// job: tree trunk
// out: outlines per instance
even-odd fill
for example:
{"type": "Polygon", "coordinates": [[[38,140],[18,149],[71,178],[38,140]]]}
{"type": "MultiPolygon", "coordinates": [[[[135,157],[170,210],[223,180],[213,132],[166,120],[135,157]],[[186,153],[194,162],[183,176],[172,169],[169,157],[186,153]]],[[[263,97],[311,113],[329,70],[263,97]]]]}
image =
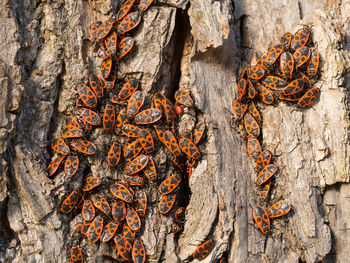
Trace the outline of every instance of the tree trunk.
{"type": "MultiPolygon", "coordinates": [[[[315,1],[299,0],[274,1],[232,0],[156,0],[144,14],[142,23],[133,34],[136,46],[130,55],[119,63],[118,79],[134,77],[140,80],[142,90],[148,97],[159,91],[173,100],[174,92],[180,88],[190,92],[195,102],[195,109],[185,109],[179,120],[179,129],[192,128],[199,120],[207,123],[206,136],[200,147],[202,156],[191,176],[184,231],[176,239],[172,232],[173,217],[160,215],[157,206],[159,198],[156,184],[147,189],[149,204],[140,235],[146,247],[147,262],[197,262],[191,256],[196,247],[209,237],[215,239],[215,247],[208,257],[200,262],[215,262],[224,255],[228,262],[347,262],[350,254],[349,220],[350,216],[349,193],[349,132],[350,0],[315,1]],[[281,102],[272,106],[257,102],[263,118],[262,131],[262,147],[272,152],[279,171],[269,199],[265,203],[259,199],[255,182],[256,172],[237,129],[231,125],[231,114],[237,79],[244,66],[249,65],[258,49],[264,50],[278,43],[280,36],[286,32],[295,32],[305,24],[311,29],[313,41],[320,54],[320,78],[314,85],[321,89],[320,100],[311,108],[302,111],[281,102]],[[252,208],[259,204],[266,207],[281,199],[290,200],[293,211],[286,216],[272,221],[270,234],[263,236],[253,221],[252,208]]],[[[52,179],[47,176],[46,168],[51,159],[50,140],[58,135],[66,115],[75,114],[76,85],[87,80],[89,72],[99,72],[100,61],[89,44],[89,28],[93,21],[109,19],[119,5],[119,0],[91,0],[25,1],[4,0],[0,8],[0,44],[1,130],[0,227],[0,262],[68,262],[71,245],[77,240],[87,262],[119,262],[114,243],[92,243],[78,233],[70,215],[63,215],[59,210],[63,199],[81,179],[85,171],[102,178],[117,179],[121,172],[108,167],[105,158],[114,137],[99,128],[92,131],[91,138],[99,148],[97,154],[86,159],[81,175],[67,178],[62,171],[52,179]]],[[[156,157],[159,178],[165,178],[172,172],[164,152],[160,151],[156,157]]]]}

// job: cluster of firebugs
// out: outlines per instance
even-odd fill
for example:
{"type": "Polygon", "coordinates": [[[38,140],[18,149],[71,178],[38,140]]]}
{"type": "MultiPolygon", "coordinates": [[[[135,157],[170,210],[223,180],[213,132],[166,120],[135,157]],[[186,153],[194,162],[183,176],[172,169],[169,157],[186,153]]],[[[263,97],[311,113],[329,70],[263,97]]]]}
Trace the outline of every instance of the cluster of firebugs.
{"type": "MultiPolygon", "coordinates": [[[[312,82],[316,81],[320,58],[317,49],[312,45],[311,34],[309,28],[303,28],[294,35],[290,33],[284,34],[281,38],[280,43],[271,48],[265,53],[259,51],[255,53],[255,65],[249,67],[244,69],[237,84],[237,96],[233,103],[233,112],[234,118],[237,122],[242,138],[247,141],[247,148],[249,156],[255,163],[258,174],[256,178],[256,182],[258,186],[260,200],[267,200],[274,175],[278,172],[278,167],[273,163],[273,157],[270,151],[263,150],[259,141],[260,135],[260,126],[262,119],[260,114],[254,102],[255,99],[259,99],[264,103],[269,105],[281,100],[291,103],[296,103],[297,107],[302,109],[310,106],[319,98],[320,90],[316,87],[312,87],[312,82]]],[[[257,206],[253,208],[253,218],[263,234],[267,234],[270,230],[270,219],[280,217],[286,215],[291,209],[290,201],[282,200],[275,203],[267,209],[261,206],[257,206]]]]}
{"type": "MultiPolygon", "coordinates": [[[[60,210],[64,214],[72,212],[76,215],[74,221],[77,230],[91,242],[114,242],[120,258],[127,261],[131,260],[136,263],[143,263],[146,259],[145,247],[141,239],[136,238],[142,224],[141,217],[145,217],[147,206],[147,193],[142,189],[145,185],[144,176],[150,182],[157,182],[157,168],[151,154],[155,152],[155,134],[168,151],[171,160],[178,170],[159,184],[160,199],[158,203],[158,209],[161,214],[168,214],[174,206],[177,196],[176,191],[183,180],[184,170],[190,179],[191,170],[201,155],[197,145],[202,139],[206,126],[204,122],[197,123],[191,132],[188,128],[180,133],[175,129],[177,116],[183,114],[183,107],[194,107],[193,101],[189,93],[181,89],[175,92],[175,105],[161,93],[155,93],[152,99],[153,105],[144,105],[145,95],[140,89],[140,84],[137,79],[131,78],[126,81],[117,80],[117,62],[131,51],[135,41],[129,34],[140,22],[143,14],[154,0],[140,0],[138,4],[135,0],[126,0],[122,4],[115,17],[93,23],[90,28],[90,40],[98,57],[102,60],[100,70],[101,76],[90,74],[88,84],[81,83],[75,88],[78,94],[76,102],[77,116],[70,115],[66,117],[59,137],[52,139],[51,146],[56,154],[47,168],[48,175],[52,177],[63,163],[66,176],[71,177],[77,173],[80,161],[84,160],[83,155],[95,155],[97,146],[87,138],[94,127],[103,126],[104,131],[113,133],[119,136],[112,144],[106,157],[109,167],[120,167],[124,156],[125,169],[121,169],[121,178],[117,181],[86,175],[79,186],[74,188],[63,201],[60,210]],[[99,191],[104,182],[108,182],[109,193],[99,191]]],[[[182,230],[185,218],[185,207],[178,207],[174,212],[174,234],[179,234],[182,230]]],[[[209,254],[214,245],[214,241],[209,239],[198,247],[193,253],[193,258],[202,259],[209,254]]],[[[75,241],[70,251],[70,262],[84,262],[84,255],[75,241]]]]}
{"type": "MultiPolygon", "coordinates": [[[[116,167],[124,156],[126,166],[119,180],[108,186],[113,199],[112,207],[103,194],[98,194],[99,187],[103,182],[102,178],[90,176],[84,177],[80,189],[75,188],[63,201],[60,209],[62,213],[69,213],[73,211],[78,215],[74,218],[76,228],[91,242],[108,242],[113,240],[121,258],[135,262],[145,262],[146,256],[144,244],[136,235],[142,226],[141,217],[145,216],[147,207],[147,195],[143,189],[144,177],[140,176],[141,171],[150,182],[157,179],[156,164],[151,155],[155,149],[154,137],[149,129],[153,127],[157,137],[170,153],[171,160],[180,172],[174,173],[160,183],[158,190],[161,195],[158,205],[160,214],[168,214],[173,208],[176,198],[176,191],[182,180],[182,171],[186,170],[189,178],[192,168],[201,155],[197,145],[201,140],[205,131],[205,122],[198,122],[192,131],[188,129],[181,132],[175,131],[176,114],[183,114],[183,107],[194,107],[193,101],[189,93],[181,89],[175,92],[176,105],[159,92],[155,93],[152,99],[153,106],[144,107],[145,95],[139,89],[140,85],[136,78],[129,79],[121,85],[117,85],[117,62],[131,51],[135,41],[129,34],[140,22],[143,14],[154,0],[140,0],[137,6],[134,0],[126,0],[122,4],[116,16],[103,22],[97,21],[92,24],[90,30],[90,40],[94,46],[94,50],[102,61],[100,69],[101,76],[90,74],[88,84],[81,83],[76,88],[78,95],[76,102],[78,116],[67,116],[62,127],[61,136],[52,140],[51,147],[58,155],[53,158],[47,169],[49,176],[53,176],[64,161],[64,170],[67,176],[74,176],[78,171],[81,154],[94,155],[97,149],[96,145],[86,138],[92,128],[102,125],[106,132],[110,131],[127,139],[113,142],[106,158],[110,167],[116,167]],[[103,115],[99,113],[99,109],[103,110],[103,115]],[[108,95],[105,89],[110,89],[108,95]]],[[[233,103],[233,113],[242,136],[246,140],[249,155],[256,164],[258,175],[256,179],[259,189],[260,198],[267,200],[273,176],[278,172],[277,166],[272,163],[272,155],[270,151],[262,149],[259,141],[261,116],[253,100],[257,98],[267,104],[272,104],[278,99],[297,103],[298,107],[305,108],[315,102],[320,92],[318,88],[312,87],[310,79],[316,79],[319,62],[319,55],[310,38],[310,31],[304,27],[294,35],[287,33],[282,36],[281,43],[269,49],[266,53],[256,51],[256,65],[244,69],[237,85],[237,97],[233,103]]],[[[256,206],[253,210],[253,218],[264,235],[270,231],[270,219],[285,215],[291,210],[291,203],[283,200],[273,204],[267,211],[261,206],[256,206]]],[[[213,239],[209,238],[192,253],[194,259],[203,259],[210,253],[215,244],[213,239]]],[[[174,213],[174,235],[181,232],[185,217],[185,207],[178,207],[174,213]]],[[[70,257],[72,262],[83,262],[83,254],[78,245],[72,245],[70,257]]]]}

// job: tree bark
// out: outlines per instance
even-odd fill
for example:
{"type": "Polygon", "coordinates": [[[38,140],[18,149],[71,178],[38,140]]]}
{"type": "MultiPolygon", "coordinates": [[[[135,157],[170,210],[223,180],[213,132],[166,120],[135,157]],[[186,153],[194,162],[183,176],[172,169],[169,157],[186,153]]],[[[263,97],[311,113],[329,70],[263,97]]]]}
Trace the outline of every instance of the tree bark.
{"type": "MultiPolygon", "coordinates": [[[[350,214],[349,195],[349,136],[350,44],[350,0],[319,1],[295,0],[278,1],[228,0],[156,0],[143,17],[143,21],[134,34],[136,45],[132,53],[119,65],[118,79],[134,77],[140,80],[143,92],[151,97],[157,90],[171,98],[179,87],[190,92],[195,102],[195,109],[186,109],[179,121],[179,129],[192,128],[199,120],[207,123],[206,139],[200,147],[202,158],[194,169],[190,181],[190,196],[183,233],[176,239],[172,232],[172,217],[160,215],[157,206],[159,198],[156,186],[148,188],[149,204],[140,237],[145,244],[148,262],[198,262],[190,257],[196,247],[208,237],[213,237],[216,245],[210,255],[200,262],[215,262],[225,254],[228,262],[347,262],[350,255],[350,238],[348,229],[350,214]],[[282,101],[273,106],[257,103],[263,118],[262,130],[263,136],[262,147],[272,152],[279,170],[269,200],[262,204],[257,195],[254,166],[246,151],[246,144],[231,123],[232,102],[235,97],[237,79],[244,66],[250,64],[257,49],[265,50],[278,43],[280,36],[286,32],[295,32],[305,25],[311,29],[313,41],[321,56],[320,77],[314,86],[321,89],[320,99],[311,109],[297,110],[282,101]],[[287,216],[272,221],[271,234],[263,236],[253,221],[252,208],[259,203],[266,207],[283,198],[292,203],[292,212],[287,216]]],[[[89,43],[89,27],[92,22],[109,18],[119,5],[119,0],[90,0],[26,1],[4,0],[0,8],[0,72],[1,104],[0,223],[0,262],[68,262],[72,240],[79,240],[86,262],[118,262],[114,244],[93,244],[81,238],[75,229],[71,216],[62,215],[59,209],[64,196],[82,177],[67,178],[62,171],[52,179],[47,176],[46,168],[51,159],[49,145],[52,138],[58,136],[65,116],[74,113],[75,87],[86,80],[90,72],[98,72],[100,62],[89,43]]],[[[87,158],[84,171],[89,163],[90,173],[95,176],[116,179],[121,172],[110,169],[104,159],[114,138],[98,128],[91,135],[99,150],[95,156],[87,158]]],[[[164,151],[157,153],[159,177],[164,178],[170,174],[164,151]]]]}

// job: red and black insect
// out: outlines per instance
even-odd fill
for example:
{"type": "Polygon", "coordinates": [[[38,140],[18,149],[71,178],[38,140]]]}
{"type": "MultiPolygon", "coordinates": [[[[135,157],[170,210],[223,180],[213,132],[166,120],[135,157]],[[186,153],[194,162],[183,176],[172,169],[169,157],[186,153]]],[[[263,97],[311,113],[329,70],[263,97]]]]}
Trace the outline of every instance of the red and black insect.
{"type": "Polygon", "coordinates": [[[300,79],[296,79],[291,82],[284,88],[279,91],[279,93],[280,95],[286,97],[284,96],[289,96],[297,93],[303,90],[304,84],[304,83],[303,79],[299,78],[300,79]]]}
{"type": "Polygon", "coordinates": [[[215,244],[214,240],[211,238],[209,239],[201,244],[202,245],[199,245],[193,253],[192,255],[194,259],[201,260],[205,258],[209,255],[213,248],[215,244]]]}
{"type": "Polygon", "coordinates": [[[119,254],[124,260],[130,260],[131,258],[132,246],[128,240],[124,237],[121,235],[119,234],[114,237],[114,241],[119,254]]]}
{"type": "Polygon", "coordinates": [[[91,88],[97,97],[98,98],[102,98],[104,93],[104,85],[102,81],[98,76],[94,74],[90,74],[89,77],[89,83],[91,87],[91,88]]]}
{"type": "Polygon", "coordinates": [[[114,30],[105,40],[105,45],[107,49],[112,56],[114,56],[117,50],[117,35],[115,31],[114,30]]]}
{"type": "Polygon", "coordinates": [[[256,168],[259,172],[260,171],[265,167],[270,164],[272,156],[271,152],[267,150],[263,150],[259,155],[256,161],[256,168]]]}
{"type": "Polygon", "coordinates": [[[138,156],[130,162],[127,166],[126,170],[129,175],[131,175],[135,174],[145,168],[149,161],[149,157],[145,155],[142,155],[138,156]]]}
{"type": "Polygon", "coordinates": [[[127,110],[127,115],[129,118],[133,118],[142,106],[145,98],[144,93],[140,91],[135,91],[131,96],[128,101],[127,110]]]}
{"type": "Polygon", "coordinates": [[[58,138],[54,138],[51,144],[52,149],[57,152],[63,155],[67,155],[70,154],[70,150],[68,146],[65,142],[61,137],[56,137],[58,138]]]}
{"type": "Polygon", "coordinates": [[[131,230],[136,231],[140,229],[141,225],[141,221],[137,213],[132,207],[129,207],[127,208],[126,221],[131,230]]]}
{"type": "Polygon", "coordinates": [[[162,141],[167,148],[173,155],[177,156],[181,154],[181,151],[176,139],[174,135],[171,131],[165,131],[164,134],[163,141],[162,141]]]}
{"type": "Polygon", "coordinates": [[[320,93],[320,91],[318,88],[314,87],[307,91],[299,100],[297,104],[298,107],[303,108],[304,108],[310,105],[315,102],[318,98],[320,93]]]}
{"type": "MultiPolygon", "coordinates": [[[[255,50],[254,57],[255,62],[256,62],[262,59],[262,58],[264,54],[261,50],[257,50],[256,52],[255,50]]],[[[245,78],[244,74],[246,73],[246,69],[245,67],[240,77],[240,79],[245,78]]]]}
{"type": "Polygon", "coordinates": [[[137,213],[141,216],[145,216],[147,207],[147,197],[146,193],[142,190],[140,190],[135,193],[135,198],[137,202],[137,203],[135,208],[137,213]]]}
{"type": "MultiPolygon", "coordinates": [[[[306,92],[305,87],[304,89],[292,95],[286,96],[281,95],[280,93],[279,98],[281,100],[282,100],[294,102],[299,101],[301,98],[306,92]]],[[[305,81],[304,84],[305,86],[305,81]]]]}
{"type": "Polygon", "coordinates": [[[266,211],[263,207],[259,206],[256,206],[253,210],[253,216],[256,223],[260,229],[263,234],[265,234],[269,232],[270,230],[270,219],[266,211]]]}
{"type": "Polygon", "coordinates": [[[166,131],[167,131],[167,127],[166,126],[162,121],[159,121],[153,125],[159,140],[164,144],[165,144],[165,140],[164,136],[166,131]]]}
{"type": "Polygon", "coordinates": [[[244,115],[248,107],[248,104],[246,103],[241,102],[237,99],[235,99],[233,103],[233,117],[236,119],[240,120],[244,115]]]}
{"type": "Polygon", "coordinates": [[[95,107],[97,104],[97,98],[95,94],[92,89],[85,85],[85,84],[82,83],[77,86],[77,90],[80,97],[85,106],[90,107],[95,107]]]}
{"type": "Polygon", "coordinates": [[[108,164],[113,167],[117,165],[119,163],[122,151],[121,146],[118,142],[113,142],[113,143],[108,153],[107,160],[108,164]]]}
{"type": "Polygon", "coordinates": [[[291,205],[289,201],[282,200],[272,205],[267,211],[268,214],[270,218],[275,218],[280,217],[285,215],[290,211],[291,207],[291,205]]]}
{"type": "Polygon", "coordinates": [[[80,246],[72,246],[70,252],[70,257],[72,262],[84,263],[83,262],[83,255],[79,247],[80,246]]]}
{"type": "Polygon", "coordinates": [[[115,113],[114,106],[111,104],[106,104],[103,117],[103,126],[105,130],[109,130],[113,128],[115,123],[115,113]]]}
{"type": "Polygon", "coordinates": [[[108,77],[109,78],[104,79],[105,87],[105,88],[109,89],[113,89],[117,78],[117,68],[112,66],[111,72],[110,73],[108,77]]]}
{"type": "Polygon", "coordinates": [[[104,79],[107,79],[109,77],[112,70],[113,62],[112,57],[108,57],[106,58],[102,61],[101,68],[100,67],[101,74],[104,79]]]}
{"type": "Polygon", "coordinates": [[[142,148],[140,143],[139,140],[136,140],[132,142],[125,145],[124,150],[124,157],[127,159],[132,159],[134,158],[141,152],[142,148]]]}
{"type": "Polygon", "coordinates": [[[91,221],[95,216],[95,209],[91,201],[89,200],[85,200],[83,204],[82,212],[81,213],[83,217],[86,221],[91,221]]]}
{"type": "Polygon", "coordinates": [[[112,206],[112,215],[115,220],[119,222],[123,221],[125,219],[126,215],[126,206],[124,201],[118,200],[116,202],[115,200],[112,206]]]}
{"type": "Polygon", "coordinates": [[[103,231],[101,235],[101,241],[103,242],[107,242],[114,237],[115,234],[119,226],[119,222],[115,221],[110,221],[103,229],[103,231]]]}
{"type": "MultiPolygon", "coordinates": [[[[203,136],[205,129],[206,126],[204,122],[200,122],[198,123],[197,123],[193,130],[193,142],[197,145],[203,136]]],[[[191,138],[188,139],[192,140],[191,138]]]]}
{"type": "Polygon", "coordinates": [[[124,124],[123,129],[122,127],[123,133],[123,134],[130,138],[138,138],[139,134],[141,130],[140,128],[134,125],[130,124],[124,124]]]}
{"type": "Polygon", "coordinates": [[[132,244],[133,243],[135,238],[136,232],[131,229],[126,222],[123,226],[123,230],[122,233],[123,237],[127,240],[132,244]]]}
{"type": "Polygon", "coordinates": [[[86,236],[86,234],[91,223],[83,218],[82,214],[78,214],[75,218],[74,221],[76,229],[84,235],[86,236]]]}
{"type": "Polygon", "coordinates": [[[162,101],[165,97],[161,93],[157,92],[156,92],[153,97],[153,101],[154,107],[158,109],[162,109],[162,101]]]}
{"type": "Polygon", "coordinates": [[[160,184],[158,189],[161,194],[168,194],[174,191],[178,185],[179,185],[181,181],[181,177],[177,174],[174,174],[162,181],[162,183],[160,184]]]}
{"type": "Polygon", "coordinates": [[[253,102],[254,101],[250,102],[248,109],[248,111],[254,118],[257,122],[261,122],[262,120],[261,116],[256,106],[255,107],[255,103],[253,102]]]}
{"type": "Polygon", "coordinates": [[[144,245],[142,241],[143,240],[135,240],[134,245],[133,243],[132,254],[132,259],[134,263],[144,263],[146,259],[146,255],[144,245]]]}
{"type": "Polygon", "coordinates": [[[237,85],[237,99],[241,101],[245,94],[247,89],[247,81],[245,79],[241,79],[241,81],[240,79],[237,85]]]}
{"type": "Polygon", "coordinates": [[[260,198],[265,199],[267,198],[271,187],[271,183],[268,182],[258,187],[259,194],[260,198]]]}
{"type": "Polygon", "coordinates": [[[111,18],[110,18],[106,20],[100,25],[100,26],[97,31],[97,36],[98,40],[101,40],[105,38],[109,33],[113,27],[115,20],[111,18]]]}
{"type": "Polygon", "coordinates": [[[77,172],[79,165],[79,159],[77,155],[71,155],[69,156],[68,156],[65,162],[65,164],[64,169],[67,176],[72,176],[77,172]]]}
{"type": "Polygon", "coordinates": [[[307,66],[307,71],[310,77],[311,76],[315,76],[317,74],[319,63],[319,54],[316,48],[314,47],[312,48],[310,48],[310,59],[307,66]]]}
{"type": "Polygon", "coordinates": [[[247,147],[248,153],[251,159],[252,159],[255,163],[257,159],[262,150],[261,147],[261,146],[257,138],[250,136],[248,138],[247,147]]]}
{"type": "Polygon", "coordinates": [[[60,211],[63,213],[67,213],[71,212],[77,203],[79,199],[80,195],[77,190],[73,190],[64,200],[61,206],[60,211]]]}
{"type": "Polygon", "coordinates": [[[134,119],[137,125],[138,124],[150,124],[156,122],[162,117],[162,112],[158,109],[154,108],[151,108],[144,110],[136,115],[134,119]]]}
{"type": "Polygon", "coordinates": [[[250,113],[246,113],[244,117],[244,125],[247,132],[250,136],[254,137],[258,137],[260,134],[260,128],[257,122],[252,116],[250,113]]]}
{"type": "Polygon", "coordinates": [[[250,80],[246,81],[248,82],[247,92],[247,96],[251,99],[253,99],[257,96],[257,92],[253,84],[250,80]]]}
{"type": "Polygon", "coordinates": [[[82,136],[83,134],[83,133],[80,127],[76,127],[72,125],[67,125],[69,126],[64,127],[62,131],[61,132],[61,136],[65,138],[78,138],[82,136]]]}
{"type": "Polygon", "coordinates": [[[311,53],[309,48],[307,47],[302,47],[300,48],[299,48],[294,52],[293,57],[295,62],[295,66],[296,68],[301,66],[309,60],[310,56],[311,53]]]}
{"type": "Polygon", "coordinates": [[[90,176],[88,177],[87,177],[83,180],[83,184],[82,191],[87,192],[85,191],[89,191],[98,186],[102,183],[102,182],[101,178],[90,176]]]}
{"type": "Polygon", "coordinates": [[[52,159],[52,160],[48,166],[47,169],[48,176],[51,176],[58,170],[59,166],[65,158],[67,156],[59,156],[57,157],[52,159]]]}
{"type": "Polygon", "coordinates": [[[87,231],[86,235],[89,241],[92,242],[97,242],[100,237],[102,233],[103,227],[103,218],[100,216],[96,216],[95,218],[90,225],[87,231]]]}
{"type": "Polygon", "coordinates": [[[181,115],[183,113],[183,109],[180,105],[176,105],[175,110],[176,114],[181,115]]]}
{"type": "Polygon", "coordinates": [[[130,203],[133,199],[133,194],[131,193],[131,189],[130,189],[123,185],[119,183],[114,183],[110,188],[111,193],[118,199],[120,199],[128,203],[130,203]]]}
{"type": "Polygon", "coordinates": [[[265,86],[258,84],[257,87],[259,94],[259,96],[264,103],[268,104],[272,104],[274,100],[273,93],[268,89],[265,86]]]}
{"type": "Polygon", "coordinates": [[[283,88],[284,88],[287,83],[281,78],[274,76],[267,76],[262,82],[264,86],[265,86],[271,89],[275,90],[279,90],[283,88]]]}
{"type": "Polygon", "coordinates": [[[268,59],[267,55],[262,53],[260,59],[257,59],[256,62],[257,66],[258,66],[264,69],[265,70],[269,70],[270,66],[271,68],[272,63],[271,63],[266,59],[268,59]]]}
{"type": "Polygon", "coordinates": [[[281,38],[280,42],[282,45],[284,49],[288,49],[290,46],[292,40],[292,36],[294,36],[289,32],[288,32],[284,34],[281,38]]]}
{"type": "Polygon", "coordinates": [[[156,179],[157,177],[157,173],[155,164],[152,157],[149,156],[148,159],[149,159],[148,163],[145,167],[143,171],[144,171],[145,174],[148,179],[149,180],[151,181],[156,179]]]}
{"type": "Polygon", "coordinates": [[[100,195],[95,195],[92,197],[92,201],[95,207],[97,208],[105,214],[108,215],[111,213],[111,209],[106,199],[100,195]]]}
{"type": "Polygon", "coordinates": [[[122,135],[123,133],[123,127],[125,123],[126,123],[128,119],[127,118],[126,111],[125,109],[121,109],[117,116],[114,128],[114,132],[118,135],[122,135]]]}
{"type": "Polygon", "coordinates": [[[118,28],[117,27],[118,34],[124,34],[135,28],[140,22],[141,21],[141,17],[139,13],[137,12],[132,12],[125,16],[123,20],[119,23],[118,28]]]}
{"type": "Polygon", "coordinates": [[[260,185],[264,184],[266,182],[276,173],[278,169],[276,165],[274,164],[269,164],[260,171],[256,179],[257,184],[260,185]]]}
{"type": "Polygon", "coordinates": [[[99,115],[95,112],[89,109],[85,108],[80,108],[78,111],[78,113],[82,118],[84,121],[85,122],[91,125],[99,125],[101,123],[101,119],[99,115]]]}
{"type": "Polygon", "coordinates": [[[156,93],[154,96],[153,101],[155,105],[156,108],[160,109],[162,108],[166,121],[169,124],[173,124],[173,123],[175,119],[175,112],[173,104],[162,94],[160,93],[156,93]],[[162,107],[159,106],[159,102],[160,102],[162,107]]]}
{"type": "Polygon", "coordinates": [[[272,64],[275,63],[275,62],[279,57],[283,51],[283,46],[280,44],[277,45],[269,49],[269,52],[268,52],[266,60],[270,63],[272,64]]]}
{"type": "Polygon", "coordinates": [[[154,150],[154,142],[152,134],[147,130],[145,129],[140,130],[138,138],[138,139],[143,149],[149,154],[153,152],[154,150]]]}
{"type": "Polygon", "coordinates": [[[254,80],[258,80],[264,77],[265,73],[265,71],[262,67],[258,66],[253,66],[249,68],[248,67],[247,74],[249,78],[254,80]]]}
{"type": "Polygon", "coordinates": [[[190,95],[187,91],[180,89],[175,92],[175,99],[178,103],[186,106],[187,107],[193,107],[193,101],[190,95]]]}
{"type": "Polygon", "coordinates": [[[118,94],[117,100],[119,101],[123,101],[130,97],[138,88],[139,87],[139,83],[135,78],[131,78],[126,82],[120,90],[118,94]]]}
{"type": "Polygon", "coordinates": [[[91,155],[95,154],[96,150],[96,146],[91,142],[86,140],[80,139],[73,139],[70,145],[78,151],[83,153],[87,155],[91,155]]]}
{"type": "Polygon", "coordinates": [[[160,213],[163,214],[167,214],[172,208],[175,202],[176,196],[176,192],[174,192],[166,195],[162,195],[160,200],[158,204],[158,208],[160,213]]]}
{"type": "Polygon", "coordinates": [[[150,6],[153,1],[154,0],[140,0],[139,7],[140,10],[144,12],[145,11],[146,11],[149,6],[150,6]]]}
{"type": "Polygon", "coordinates": [[[291,48],[295,50],[306,45],[310,36],[310,31],[305,28],[304,28],[300,30],[295,34],[293,39],[291,43],[291,48]]]}
{"type": "Polygon", "coordinates": [[[116,16],[116,20],[122,20],[128,12],[129,12],[133,5],[135,1],[136,0],[126,0],[122,5],[119,10],[116,16]]]}
{"type": "Polygon", "coordinates": [[[200,153],[196,145],[191,140],[182,137],[179,141],[179,145],[181,149],[187,156],[196,160],[200,157],[200,153]]]}
{"type": "Polygon", "coordinates": [[[90,27],[90,33],[89,37],[90,41],[95,42],[97,41],[97,32],[102,23],[101,21],[95,21],[90,27]]]}
{"type": "Polygon", "coordinates": [[[118,46],[118,55],[117,59],[119,60],[123,57],[129,53],[132,48],[134,44],[134,39],[131,37],[124,37],[120,42],[118,46]]]}
{"type": "Polygon", "coordinates": [[[105,46],[104,42],[99,42],[98,45],[99,47],[97,53],[98,59],[99,57],[102,61],[103,60],[109,57],[110,55],[110,54],[106,47],[105,46]]]}
{"type": "Polygon", "coordinates": [[[291,78],[293,73],[294,67],[294,60],[293,55],[289,52],[284,52],[281,56],[280,62],[280,66],[281,70],[283,76],[287,78],[291,78]]]}

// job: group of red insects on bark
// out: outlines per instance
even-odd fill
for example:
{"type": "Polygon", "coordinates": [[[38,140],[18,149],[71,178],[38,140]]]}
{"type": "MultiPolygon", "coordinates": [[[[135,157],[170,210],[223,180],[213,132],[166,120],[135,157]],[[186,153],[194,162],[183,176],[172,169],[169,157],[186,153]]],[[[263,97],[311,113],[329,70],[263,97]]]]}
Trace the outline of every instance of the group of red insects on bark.
{"type": "MultiPolygon", "coordinates": [[[[142,217],[146,216],[147,204],[147,195],[144,187],[159,183],[158,190],[159,194],[158,211],[164,215],[169,214],[177,201],[177,191],[184,182],[188,185],[192,169],[201,155],[198,146],[205,132],[206,126],[204,122],[198,122],[192,130],[188,129],[180,132],[176,129],[178,117],[183,113],[184,107],[195,107],[189,92],[180,89],[175,92],[175,105],[161,93],[156,92],[151,99],[145,98],[145,94],[139,90],[140,84],[137,79],[117,80],[117,63],[132,50],[134,39],[128,34],[141,22],[142,16],[154,0],[125,0],[115,16],[104,21],[96,21],[91,25],[89,38],[97,55],[102,61],[100,68],[101,76],[90,74],[88,84],[82,83],[76,87],[77,95],[76,103],[77,115],[70,115],[65,118],[59,137],[52,139],[51,148],[57,154],[47,167],[48,177],[53,176],[64,161],[64,171],[68,178],[78,175],[80,179],[62,202],[60,210],[63,214],[73,213],[75,228],[91,242],[114,242],[120,259],[137,263],[143,263],[146,259],[146,251],[142,240],[138,237],[142,226],[142,217]],[[93,156],[96,152],[98,147],[88,139],[96,127],[102,127],[107,132],[117,135],[106,156],[106,160],[111,169],[118,169],[118,180],[87,175],[85,170],[77,174],[79,163],[85,159],[82,155],[93,156]],[[152,156],[161,148],[165,149],[174,166],[174,173],[165,179],[157,174],[157,165],[152,156]],[[160,143],[154,140],[155,135],[160,143]]],[[[182,231],[185,218],[185,207],[179,206],[172,212],[174,221],[173,230],[175,236],[182,231]]],[[[84,262],[84,255],[75,240],[70,251],[70,262],[84,262]]],[[[201,259],[209,254],[207,240],[192,253],[194,258],[201,259]]]]}
{"type": "MultiPolygon", "coordinates": [[[[115,17],[93,23],[90,28],[90,40],[98,57],[102,60],[100,70],[101,76],[90,74],[88,84],[80,83],[76,89],[78,94],[76,102],[78,116],[68,115],[64,121],[60,136],[52,140],[51,147],[58,154],[52,160],[47,169],[49,177],[53,176],[64,161],[64,171],[68,177],[76,176],[80,161],[85,159],[81,155],[94,155],[97,149],[96,144],[86,139],[95,127],[102,127],[107,132],[111,132],[118,136],[111,146],[106,157],[109,167],[118,167],[120,172],[119,180],[83,175],[80,181],[62,202],[60,211],[66,214],[72,212],[76,215],[74,221],[77,230],[91,242],[109,242],[113,240],[121,259],[140,263],[146,260],[145,247],[141,239],[136,236],[142,225],[141,219],[146,215],[147,205],[147,195],[144,189],[146,183],[140,173],[143,173],[150,183],[158,181],[157,167],[152,155],[164,145],[177,172],[162,180],[157,188],[160,195],[158,209],[161,214],[168,214],[174,206],[177,196],[176,192],[186,173],[188,184],[192,168],[201,156],[198,145],[203,137],[206,126],[204,122],[198,122],[192,131],[188,129],[180,132],[176,130],[177,115],[183,114],[183,107],[195,107],[189,92],[181,89],[175,92],[175,105],[161,93],[155,93],[152,99],[147,100],[144,93],[139,90],[140,84],[137,79],[131,78],[126,81],[117,80],[117,63],[132,50],[135,41],[129,34],[141,21],[143,14],[154,0],[139,0],[138,6],[135,0],[125,0],[115,17]],[[107,186],[107,192],[100,189],[102,185],[107,186]],[[161,143],[154,143],[154,134],[161,143]]],[[[270,151],[262,149],[259,141],[260,135],[261,116],[254,102],[258,98],[266,104],[272,104],[278,99],[297,103],[298,107],[305,108],[315,102],[320,92],[318,88],[313,88],[310,79],[316,80],[319,62],[318,50],[312,46],[309,29],[303,28],[294,35],[287,33],[282,36],[281,43],[269,49],[266,54],[260,51],[256,52],[256,65],[244,69],[237,85],[237,97],[233,103],[233,112],[243,139],[247,140],[248,154],[255,163],[258,174],[256,181],[258,185],[260,198],[267,200],[272,179],[279,169],[272,163],[273,157],[270,151]]],[[[261,206],[256,206],[253,210],[253,218],[264,235],[270,231],[270,219],[285,215],[291,210],[291,203],[283,200],[274,204],[267,210],[261,206]]],[[[210,237],[193,252],[192,257],[200,260],[208,256],[216,242],[210,237]]],[[[185,218],[185,208],[180,206],[173,212],[174,222],[174,236],[182,231],[185,218]]],[[[84,256],[78,245],[71,246],[70,257],[71,262],[84,262],[84,256]]]]}
{"type": "MultiPolygon", "coordinates": [[[[271,152],[262,148],[259,140],[262,136],[260,130],[262,119],[254,101],[259,100],[266,104],[270,105],[275,103],[279,100],[287,101],[287,103],[296,103],[298,108],[303,109],[312,105],[319,98],[320,90],[316,87],[312,87],[312,83],[316,82],[320,58],[317,49],[313,46],[310,30],[306,27],[299,30],[296,34],[286,33],[280,38],[280,43],[267,50],[266,54],[258,50],[255,54],[255,65],[245,68],[242,73],[237,84],[237,96],[233,103],[233,114],[236,121],[242,138],[247,141],[247,150],[250,157],[254,162],[257,173],[256,181],[258,188],[260,200],[264,201],[268,200],[269,194],[273,179],[279,169],[273,162],[273,157],[271,152]]],[[[269,233],[271,229],[270,224],[270,219],[280,217],[285,215],[290,211],[292,206],[289,201],[281,200],[271,205],[267,210],[262,206],[257,206],[253,208],[253,218],[263,234],[269,233]]]]}

